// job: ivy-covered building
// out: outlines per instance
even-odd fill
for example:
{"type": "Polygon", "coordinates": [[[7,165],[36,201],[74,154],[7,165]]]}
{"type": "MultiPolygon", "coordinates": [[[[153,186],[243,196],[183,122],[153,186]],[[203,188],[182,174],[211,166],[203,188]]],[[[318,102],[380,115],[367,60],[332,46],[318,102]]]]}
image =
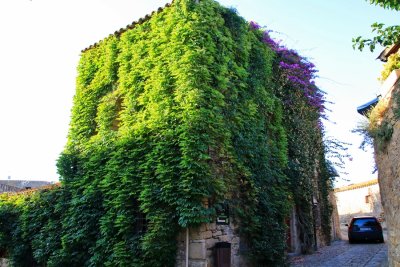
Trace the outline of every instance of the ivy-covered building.
{"type": "Polygon", "coordinates": [[[332,169],[325,159],[322,120],[324,109],[323,94],[314,83],[315,66],[296,52],[277,44],[266,31],[253,22],[247,22],[232,10],[221,6],[213,0],[175,0],[170,4],[83,50],[78,67],[77,85],[67,144],[58,161],[58,170],[62,178],[62,186],[21,197],[2,197],[0,201],[0,247],[14,265],[35,264],[52,266],[183,266],[188,259],[191,266],[218,266],[217,262],[228,255],[231,266],[283,266],[287,251],[309,252],[319,246],[330,242],[330,206],[328,196],[331,190],[332,169]],[[21,226],[15,231],[5,232],[13,223],[21,226]]]}

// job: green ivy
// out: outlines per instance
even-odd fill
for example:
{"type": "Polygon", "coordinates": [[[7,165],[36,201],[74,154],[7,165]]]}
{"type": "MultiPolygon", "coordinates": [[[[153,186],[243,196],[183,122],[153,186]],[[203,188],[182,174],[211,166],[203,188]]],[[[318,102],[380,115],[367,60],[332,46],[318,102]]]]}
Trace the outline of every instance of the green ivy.
{"type": "MultiPolygon", "coordinates": [[[[255,266],[282,266],[285,262],[285,225],[292,199],[304,217],[303,226],[308,227],[313,185],[328,193],[327,182],[309,179],[325,165],[321,131],[317,126],[319,114],[298,91],[284,84],[279,72],[275,53],[263,43],[259,34],[249,28],[248,23],[231,10],[222,7],[214,1],[175,0],[173,4],[120,34],[106,38],[93,47],[83,52],[78,68],[77,86],[67,144],[57,163],[59,173],[62,179],[62,186],[51,190],[39,191],[30,195],[0,199],[0,249],[5,250],[15,266],[41,265],[58,266],[175,266],[178,233],[186,227],[193,227],[215,220],[216,209],[223,203],[228,203],[246,249],[242,251],[255,266]],[[210,206],[203,206],[203,200],[209,200],[210,206]],[[292,101],[294,105],[286,106],[287,101],[292,101]]],[[[313,233],[308,228],[301,232],[306,248],[313,233]]]]}

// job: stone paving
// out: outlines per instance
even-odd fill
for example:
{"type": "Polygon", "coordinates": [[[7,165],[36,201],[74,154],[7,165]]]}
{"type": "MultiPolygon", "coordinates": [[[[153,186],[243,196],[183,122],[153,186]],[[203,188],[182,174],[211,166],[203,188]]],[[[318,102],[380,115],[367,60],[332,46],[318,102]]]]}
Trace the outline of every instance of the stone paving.
{"type": "Polygon", "coordinates": [[[387,258],[388,253],[387,244],[373,243],[366,243],[350,244],[345,240],[341,240],[339,241],[335,241],[329,246],[321,248],[315,253],[310,255],[295,256],[290,258],[290,266],[295,267],[368,267],[388,267],[387,258]]]}

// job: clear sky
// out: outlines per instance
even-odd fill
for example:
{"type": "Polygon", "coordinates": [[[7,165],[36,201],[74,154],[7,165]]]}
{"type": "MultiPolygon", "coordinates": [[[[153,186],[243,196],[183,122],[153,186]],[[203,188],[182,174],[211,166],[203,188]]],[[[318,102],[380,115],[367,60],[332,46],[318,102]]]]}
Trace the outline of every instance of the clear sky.
{"type": "MultiPolygon", "coordinates": [[[[66,142],[73,96],[75,92],[76,68],[81,50],[165,4],[166,0],[28,0],[0,0],[0,119],[2,123],[0,134],[0,179],[5,179],[10,176],[14,179],[58,180],[55,163],[66,142]]],[[[370,36],[370,25],[376,21],[390,24],[400,24],[400,14],[369,5],[365,0],[337,0],[333,1],[317,0],[289,0],[285,1],[267,0],[218,0],[222,5],[235,8],[239,14],[248,20],[253,20],[274,31],[273,36],[282,40],[285,45],[298,51],[315,63],[320,72],[317,82],[321,89],[327,92],[327,99],[335,104],[328,106],[332,111],[328,114],[332,122],[326,122],[327,134],[352,144],[349,149],[353,160],[346,160],[346,170],[349,174],[341,177],[350,181],[339,180],[338,185],[358,182],[375,178],[377,174],[371,174],[373,167],[372,151],[364,152],[358,149],[362,138],[350,132],[362,118],[356,111],[356,107],[372,99],[378,94],[380,85],[377,79],[383,64],[375,59],[380,51],[379,47],[375,53],[356,51],[352,49],[351,38],[360,35],[370,36]]]]}

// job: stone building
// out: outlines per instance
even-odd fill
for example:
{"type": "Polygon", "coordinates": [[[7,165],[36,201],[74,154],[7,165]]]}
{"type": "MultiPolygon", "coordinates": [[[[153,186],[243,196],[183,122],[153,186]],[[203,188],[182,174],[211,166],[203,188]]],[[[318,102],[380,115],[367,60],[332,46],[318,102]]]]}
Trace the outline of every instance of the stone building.
{"type": "Polygon", "coordinates": [[[391,136],[384,142],[386,143],[384,147],[380,149],[377,148],[377,140],[375,140],[375,157],[378,168],[378,176],[386,222],[388,230],[389,264],[391,266],[400,266],[400,222],[399,218],[400,208],[400,199],[399,195],[400,189],[400,166],[399,162],[400,154],[400,131],[399,110],[400,82],[399,84],[400,71],[398,70],[393,72],[391,76],[389,76],[390,81],[394,81],[388,92],[381,101],[387,102],[387,109],[382,118],[382,123],[385,123],[391,130],[391,136]]]}
{"type": "MultiPolygon", "coordinates": [[[[295,255],[301,253],[302,242],[299,236],[299,219],[295,207],[293,207],[290,213],[290,217],[287,222],[288,229],[287,230],[287,252],[295,255]]],[[[322,232],[321,213],[318,201],[314,197],[313,204],[313,219],[315,239],[314,242],[314,249],[316,250],[330,244],[326,241],[322,232]]],[[[341,239],[340,224],[337,204],[335,195],[332,191],[329,195],[329,199],[332,210],[330,221],[331,233],[331,240],[337,240],[341,239]]]]}
{"type": "Polygon", "coordinates": [[[369,215],[377,217],[382,217],[382,213],[383,209],[382,207],[379,187],[377,178],[372,180],[368,181],[341,187],[334,190],[337,201],[338,214],[340,219],[340,224],[348,223],[352,217],[356,216],[369,215]]]}
{"type": "MultiPolygon", "coordinates": [[[[200,227],[185,229],[178,235],[178,250],[176,258],[176,267],[188,265],[194,267],[200,267],[221,266],[216,261],[224,261],[231,267],[248,266],[245,261],[245,257],[241,256],[246,253],[246,246],[251,240],[242,240],[238,230],[238,226],[228,219],[228,223],[218,223],[218,217],[217,221],[206,224],[202,223],[200,227]]],[[[317,192],[320,188],[319,179],[319,172],[315,169],[315,175],[312,182],[315,189],[307,203],[309,206],[309,212],[305,215],[312,217],[312,224],[313,232],[306,245],[302,244],[300,233],[301,229],[299,216],[296,212],[296,208],[292,208],[292,212],[286,222],[288,226],[287,241],[288,252],[299,253],[306,251],[304,248],[310,244],[316,249],[329,243],[324,235],[323,230],[324,225],[321,219],[321,212],[325,209],[321,194],[317,192]]],[[[129,36],[129,31],[136,28],[146,21],[152,21],[157,14],[153,13],[145,18],[114,33],[111,37],[116,37],[117,41],[123,40],[129,36]]],[[[88,55],[97,49],[99,50],[104,45],[104,41],[95,44],[82,51],[83,55],[88,55]]],[[[125,101],[125,94],[121,94],[115,116],[119,116],[121,103],[125,101]]],[[[111,123],[113,131],[118,131],[118,124],[121,122],[116,119],[111,123]]],[[[336,229],[332,227],[332,233],[338,236],[336,229]]],[[[121,87],[115,86],[115,91],[122,90],[121,87]]],[[[295,203],[294,206],[298,208],[301,204],[295,203]]],[[[167,5],[168,8],[174,8],[174,5],[167,5]]],[[[128,38],[129,42],[135,39],[132,37],[128,38]]],[[[305,223],[307,227],[310,227],[310,223],[305,223]]],[[[127,58],[132,58],[131,52],[127,58]]],[[[268,230],[268,225],[263,226],[268,230]]],[[[82,91],[82,95],[88,92],[82,91]]],[[[271,226],[271,233],[274,228],[271,226]]],[[[158,10],[161,14],[162,9],[158,10]]],[[[318,161],[315,160],[317,166],[318,161]]],[[[282,220],[282,224],[286,223],[282,220]]],[[[296,162],[300,165],[299,161],[296,162]]]]}
{"type": "MultiPolygon", "coordinates": [[[[375,159],[378,169],[378,180],[380,189],[381,199],[388,231],[387,241],[389,250],[389,266],[400,266],[400,222],[399,218],[400,206],[400,199],[399,195],[400,187],[400,165],[399,161],[400,155],[400,84],[399,80],[400,76],[400,69],[393,69],[394,66],[389,66],[392,71],[382,84],[381,91],[381,97],[378,102],[373,103],[367,108],[372,109],[370,118],[370,123],[374,127],[370,134],[374,141],[375,155],[375,159]],[[375,119],[371,119],[372,115],[375,119]]],[[[384,62],[388,60],[390,56],[398,52],[400,45],[397,44],[387,48],[377,58],[384,62]]]]}
{"type": "MultiPolygon", "coordinates": [[[[236,231],[236,227],[232,222],[227,225],[218,225],[214,222],[209,224],[203,224],[198,228],[193,228],[189,229],[189,240],[188,253],[190,266],[195,267],[212,266],[216,266],[216,260],[221,261],[228,261],[232,267],[247,266],[244,258],[240,256],[240,238],[236,231]],[[219,260],[216,255],[219,248],[223,254],[219,256],[219,260]],[[222,245],[220,249],[218,245],[222,245]]],[[[176,267],[185,266],[186,237],[186,233],[184,230],[178,237],[178,252],[177,256],[176,267]]]]}
{"type": "Polygon", "coordinates": [[[338,211],[337,202],[336,196],[335,196],[334,192],[331,192],[330,195],[330,199],[329,197],[332,206],[331,225],[331,235],[333,240],[338,240],[342,239],[340,224],[340,219],[338,211]]]}
{"type": "MultiPolygon", "coordinates": [[[[280,266],[284,265],[286,247],[295,253],[308,253],[330,242],[329,194],[332,171],[325,162],[322,133],[319,123],[322,96],[308,76],[310,87],[305,95],[303,83],[293,85],[283,81],[291,100],[295,102],[293,90],[298,90],[300,98],[291,113],[283,108],[285,96],[273,91],[270,83],[280,72],[273,72],[273,67],[282,65],[273,61],[275,57],[267,34],[238,16],[234,11],[221,7],[214,1],[177,0],[118,31],[82,51],[68,144],[58,163],[60,174],[71,198],[66,204],[66,212],[58,216],[67,222],[56,229],[64,234],[60,241],[62,247],[55,255],[76,254],[72,259],[59,258],[60,266],[103,265],[128,265],[134,260],[139,261],[138,266],[210,267],[214,266],[280,266]],[[296,116],[296,124],[284,123],[283,116],[296,116]],[[288,242],[285,242],[286,223],[289,227],[288,242]],[[245,262],[253,255],[253,265],[245,262]],[[289,183],[287,165],[291,166],[289,183]],[[301,128],[310,131],[290,131],[301,128]],[[292,135],[290,144],[286,135],[292,135]],[[294,213],[289,218],[290,207],[294,213]],[[293,164],[287,164],[288,157],[293,164]]],[[[284,60],[294,60],[312,73],[311,64],[304,64],[305,59],[290,51],[290,57],[284,60]]]]}

